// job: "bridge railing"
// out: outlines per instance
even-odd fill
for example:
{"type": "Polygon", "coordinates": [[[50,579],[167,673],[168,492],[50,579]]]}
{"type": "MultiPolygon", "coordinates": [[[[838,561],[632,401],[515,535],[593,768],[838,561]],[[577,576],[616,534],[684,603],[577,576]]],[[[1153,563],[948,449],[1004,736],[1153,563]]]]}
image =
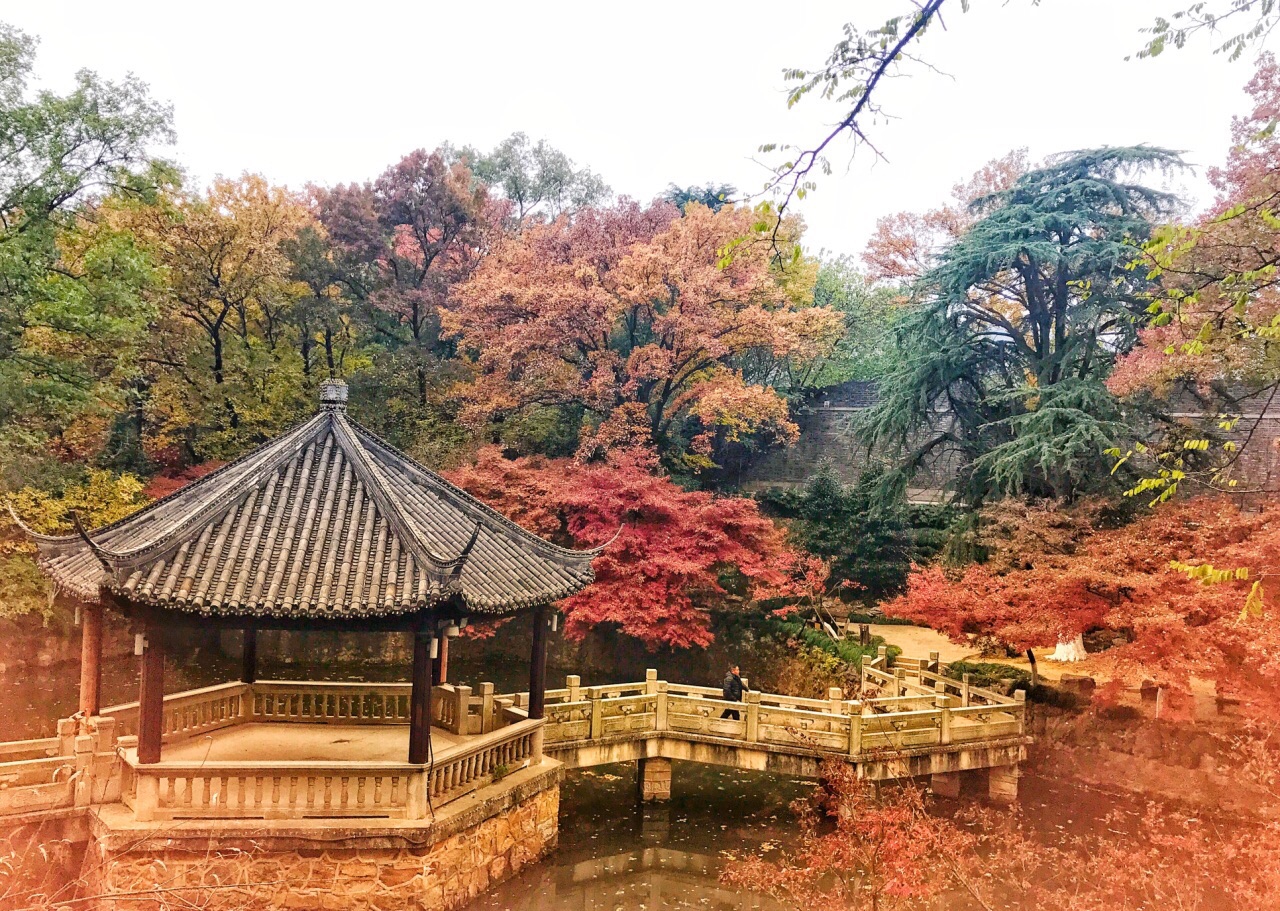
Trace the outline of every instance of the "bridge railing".
{"type": "Polygon", "coordinates": [[[59,720],[57,737],[0,744],[0,817],[9,817],[79,806],[116,798],[118,782],[110,776],[115,760],[115,721],[105,718],[95,718],[84,728],[74,719],[59,720]]]}
{"type": "MultiPolygon", "coordinates": [[[[875,694],[848,700],[839,688],[830,689],[826,700],[747,691],[743,702],[726,701],[719,688],[669,683],[650,670],[644,682],[585,687],[572,675],[547,703],[546,747],[558,753],[589,742],[660,734],[692,738],[707,738],[817,753],[841,754],[852,757],[880,751],[930,747],[1022,735],[1025,724],[1025,702],[1022,692],[1009,696],[973,686],[966,675],[959,681],[945,675],[946,667],[935,655],[899,666],[881,655],[863,665],[863,689],[875,694]]],[[[512,701],[519,702],[523,694],[515,694],[512,701]]]]}

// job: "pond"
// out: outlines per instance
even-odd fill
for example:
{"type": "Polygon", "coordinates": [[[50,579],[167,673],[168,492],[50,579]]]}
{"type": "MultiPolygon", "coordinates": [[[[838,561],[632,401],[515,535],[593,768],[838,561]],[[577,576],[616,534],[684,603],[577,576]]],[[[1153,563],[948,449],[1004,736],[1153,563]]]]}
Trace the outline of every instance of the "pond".
{"type": "Polygon", "coordinates": [[[562,787],[559,849],[548,859],[486,893],[469,906],[467,911],[612,911],[616,909],[702,909],[708,911],[735,909],[772,909],[781,907],[766,897],[736,892],[720,885],[718,877],[730,855],[767,851],[786,845],[795,835],[795,818],[789,803],[812,792],[813,784],[766,774],[681,762],[674,763],[671,801],[639,806],[635,798],[636,774],[634,763],[569,772],[562,787]]]}

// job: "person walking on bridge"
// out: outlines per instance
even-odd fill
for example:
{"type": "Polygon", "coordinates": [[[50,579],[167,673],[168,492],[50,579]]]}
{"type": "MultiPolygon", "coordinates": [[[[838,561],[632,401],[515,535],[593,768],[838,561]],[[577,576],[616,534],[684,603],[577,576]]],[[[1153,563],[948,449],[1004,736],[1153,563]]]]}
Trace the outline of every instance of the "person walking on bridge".
{"type": "MultiPolygon", "coordinates": [[[[741,702],[745,688],[742,680],[739,675],[741,670],[738,665],[734,664],[730,668],[723,682],[723,700],[733,702],[741,702]]],[[[724,711],[721,717],[740,721],[740,711],[731,708],[724,711]]]]}

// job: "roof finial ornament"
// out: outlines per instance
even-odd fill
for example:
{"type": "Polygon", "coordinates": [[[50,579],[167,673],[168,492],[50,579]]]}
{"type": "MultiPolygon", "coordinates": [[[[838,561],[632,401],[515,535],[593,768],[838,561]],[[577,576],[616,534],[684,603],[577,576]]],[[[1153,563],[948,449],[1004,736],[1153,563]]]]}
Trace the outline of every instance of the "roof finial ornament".
{"type": "Polygon", "coordinates": [[[320,407],[322,411],[339,412],[345,412],[348,398],[348,388],[346,383],[341,379],[329,378],[319,384],[320,407]]]}

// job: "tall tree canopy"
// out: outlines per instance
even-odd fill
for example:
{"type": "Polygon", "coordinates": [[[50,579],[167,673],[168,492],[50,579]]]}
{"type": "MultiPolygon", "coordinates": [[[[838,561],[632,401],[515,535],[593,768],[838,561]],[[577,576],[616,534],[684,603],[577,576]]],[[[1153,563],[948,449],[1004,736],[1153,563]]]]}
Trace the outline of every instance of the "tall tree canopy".
{"type": "Polygon", "coordinates": [[[114,221],[134,235],[164,276],[152,294],[158,318],[144,350],[149,416],[156,426],[157,448],[176,443],[189,451],[191,461],[230,456],[278,431],[301,412],[299,352],[290,317],[304,290],[293,280],[285,245],[312,221],[303,201],[253,174],[234,180],[218,178],[205,194],[176,193],[153,204],[123,206],[111,214],[114,221]]]}
{"type": "Polygon", "coordinates": [[[1254,104],[1247,115],[1233,118],[1230,145],[1225,166],[1208,170],[1208,178],[1218,194],[1211,209],[1194,224],[1168,226],[1155,233],[1147,247],[1145,265],[1162,281],[1153,293],[1159,314],[1141,334],[1142,345],[1123,358],[1111,386],[1122,394],[1143,389],[1165,392],[1184,379],[1207,391],[1211,386],[1224,393],[1233,385],[1254,393],[1280,382],[1280,357],[1273,343],[1280,306],[1277,271],[1280,260],[1280,140],[1273,129],[1280,112],[1280,70],[1273,55],[1266,54],[1246,88],[1254,104]]]}
{"type": "Polygon", "coordinates": [[[609,186],[588,168],[580,168],[563,152],[550,146],[544,138],[533,144],[525,133],[517,132],[501,142],[487,155],[468,148],[461,151],[461,157],[470,162],[475,176],[510,203],[513,217],[518,225],[534,218],[554,218],[564,213],[601,204],[611,195],[609,186]]]}
{"type": "Polygon", "coordinates": [[[727,206],[717,211],[692,203],[681,218],[673,207],[662,203],[644,208],[629,200],[611,209],[582,211],[504,238],[456,295],[456,305],[445,317],[446,328],[475,359],[480,376],[465,392],[466,417],[475,423],[517,415],[539,406],[566,409],[582,415],[579,452],[587,456],[635,446],[655,447],[674,467],[711,468],[716,447],[758,435],[789,440],[797,434],[784,401],[773,388],[751,382],[742,372],[742,358],[761,349],[779,357],[811,357],[830,348],[843,329],[838,313],[810,305],[812,272],[787,273],[772,266],[769,244],[753,211],[727,206]]]}
{"type": "Polygon", "coordinates": [[[1102,385],[1116,355],[1132,347],[1148,304],[1148,280],[1127,267],[1154,224],[1173,213],[1175,198],[1133,181],[1142,171],[1179,165],[1178,156],[1165,150],[1137,147],[1100,149],[1066,154],[1022,176],[1012,186],[974,200],[975,220],[939,257],[912,288],[917,300],[899,326],[900,363],[883,378],[880,403],[866,415],[863,427],[873,445],[896,447],[905,458],[901,481],[930,456],[946,450],[960,457],[964,493],[975,501],[995,490],[1050,497],[1073,497],[1098,477],[1102,454],[1127,432],[1115,399],[1102,385]]]}
{"type": "Polygon", "coordinates": [[[150,281],[150,270],[128,236],[96,227],[95,204],[106,196],[143,194],[155,185],[156,167],[148,148],[171,139],[170,110],[154,101],[143,84],[131,77],[115,83],[83,69],[68,94],[28,90],[37,43],[20,31],[0,23],[0,456],[6,470],[17,469],[23,481],[31,479],[32,457],[51,442],[55,444],[79,417],[92,414],[100,419],[106,403],[120,403],[119,384],[132,369],[130,358],[149,316],[138,291],[150,281]]]}

